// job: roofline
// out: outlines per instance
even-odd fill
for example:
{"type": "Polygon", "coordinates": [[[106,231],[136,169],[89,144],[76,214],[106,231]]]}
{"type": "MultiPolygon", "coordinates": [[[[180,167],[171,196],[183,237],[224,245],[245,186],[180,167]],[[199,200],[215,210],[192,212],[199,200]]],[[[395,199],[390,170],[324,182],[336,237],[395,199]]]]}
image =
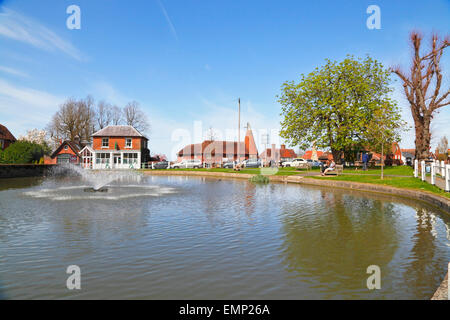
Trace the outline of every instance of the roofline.
{"type": "Polygon", "coordinates": [[[98,134],[99,132],[108,128],[109,127],[130,127],[135,131],[137,132],[138,136],[148,140],[149,139],[145,136],[138,130],[134,127],[130,125],[109,125],[105,127],[92,134],[91,137],[129,137],[125,135],[106,135],[98,134]]]}

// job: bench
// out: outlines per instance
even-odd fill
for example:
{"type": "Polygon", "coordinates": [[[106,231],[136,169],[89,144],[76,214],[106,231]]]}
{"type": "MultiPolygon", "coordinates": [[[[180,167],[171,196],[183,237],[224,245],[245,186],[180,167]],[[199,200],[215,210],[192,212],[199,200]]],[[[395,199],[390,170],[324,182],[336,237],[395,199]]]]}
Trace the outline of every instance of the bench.
{"type": "Polygon", "coordinates": [[[329,171],[326,173],[324,174],[327,175],[339,175],[343,173],[343,165],[335,165],[335,170],[329,171]]]}

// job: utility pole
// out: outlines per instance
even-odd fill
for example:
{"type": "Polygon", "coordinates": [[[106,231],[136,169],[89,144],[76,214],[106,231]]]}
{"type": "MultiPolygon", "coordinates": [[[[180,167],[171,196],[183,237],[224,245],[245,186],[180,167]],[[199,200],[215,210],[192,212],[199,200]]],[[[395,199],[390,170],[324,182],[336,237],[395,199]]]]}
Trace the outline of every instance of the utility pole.
{"type": "Polygon", "coordinates": [[[237,147],[238,153],[238,160],[240,163],[240,98],[238,98],[238,149],[237,147]]]}

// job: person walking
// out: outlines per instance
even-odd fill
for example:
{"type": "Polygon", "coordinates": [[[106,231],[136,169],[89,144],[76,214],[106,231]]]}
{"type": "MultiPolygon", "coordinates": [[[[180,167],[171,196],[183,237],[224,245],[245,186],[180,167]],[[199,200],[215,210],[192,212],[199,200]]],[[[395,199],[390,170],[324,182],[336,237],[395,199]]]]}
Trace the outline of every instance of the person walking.
{"type": "Polygon", "coordinates": [[[365,151],[362,156],[363,168],[364,171],[367,171],[368,167],[367,164],[368,166],[369,157],[367,153],[365,151]]]}

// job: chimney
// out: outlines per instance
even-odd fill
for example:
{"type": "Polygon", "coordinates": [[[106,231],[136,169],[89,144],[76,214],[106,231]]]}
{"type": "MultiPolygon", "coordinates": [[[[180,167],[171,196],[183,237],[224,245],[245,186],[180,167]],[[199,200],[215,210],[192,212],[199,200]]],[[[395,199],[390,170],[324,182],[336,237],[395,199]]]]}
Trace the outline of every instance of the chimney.
{"type": "Polygon", "coordinates": [[[78,135],[74,137],[74,143],[77,143],[75,144],[80,145],[80,138],[78,135]]]}
{"type": "Polygon", "coordinates": [[[285,148],[285,144],[281,144],[281,149],[284,150],[285,148]]]}

